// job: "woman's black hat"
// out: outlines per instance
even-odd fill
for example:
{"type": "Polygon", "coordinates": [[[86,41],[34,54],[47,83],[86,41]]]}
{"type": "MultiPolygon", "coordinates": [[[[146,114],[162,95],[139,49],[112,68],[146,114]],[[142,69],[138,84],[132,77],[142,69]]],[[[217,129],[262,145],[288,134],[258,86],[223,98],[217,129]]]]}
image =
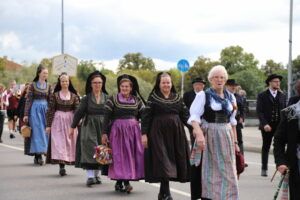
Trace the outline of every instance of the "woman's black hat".
{"type": "Polygon", "coordinates": [[[143,97],[141,95],[139,91],[139,85],[137,79],[133,76],[126,74],[122,74],[124,75],[120,75],[117,79],[118,92],[120,92],[120,84],[121,80],[126,79],[130,80],[132,84],[132,89],[131,94],[135,96],[139,95],[143,102],[145,103],[145,101],[143,97]]]}
{"type": "Polygon", "coordinates": [[[90,74],[89,75],[86,82],[86,88],[85,86],[86,95],[92,92],[91,82],[93,78],[94,79],[96,77],[100,77],[102,80],[103,81],[102,86],[102,92],[106,94],[108,94],[105,88],[106,78],[102,73],[97,70],[98,71],[95,71],[90,74]]]}
{"type": "Polygon", "coordinates": [[[137,92],[139,92],[139,86],[136,78],[133,76],[126,74],[122,74],[124,75],[120,75],[117,79],[118,92],[120,92],[120,84],[121,80],[126,79],[130,80],[132,84],[132,89],[131,94],[135,96],[137,95],[137,92]]]}

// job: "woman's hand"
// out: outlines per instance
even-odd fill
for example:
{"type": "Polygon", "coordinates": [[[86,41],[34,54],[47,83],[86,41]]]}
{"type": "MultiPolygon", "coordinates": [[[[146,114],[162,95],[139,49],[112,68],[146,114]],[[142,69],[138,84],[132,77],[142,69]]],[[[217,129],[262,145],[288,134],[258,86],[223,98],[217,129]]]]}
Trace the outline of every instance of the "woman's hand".
{"type": "Polygon", "coordinates": [[[238,144],[236,142],[235,145],[235,150],[236,152],[240,152],[240,148],[238,144]]]}
{"type": "Polygon", "coordinates": [[[142,144],[144,148],[148,148],[148,141],[147,136],[148,135],[144,134],[142,136],[142,144]]]}
{"type": "Polygon", "coordinates": [[[47,127],[45,131],[48,136],[51,132],[51,128],[49,127],[47,127]]]}
{"type": "Polygon", "coordinates": [[[23,121],[26,123],[28,123],[28,116],[24,116],[23,121]]]}
{"type": "Polygon", "coordinates": [[[69,134],[68,134],[70,138],[73,137],[74,133],[74,128],[69,128],[69,134]]]}
{"type": "Polygon", "coordinates": [[[205,138],[203,134],[202,129],[201,129],[199,124],[197,124],[199,123],[195,121],[191,121],[193,122],[191,123],[193,127],[193,135],[195,138],[195,140],[197,144],[198,145],[200,150],[204,150],[206,144],[205,143],[205,138]]]}
{"type": "Polygon", "coordinates": [[[196,138],[196,142],[200,150],[204,150],[206,144],[205,142],[205,138],[202,134],[202,136],[199,135],[199,137],[197,134],[196,138]]]}
{"type": "Polygon", "coordinates": [[[197,145],[198,145],[200,150],[204,150],[206,144],[205,142],[205,138],[202,131],[200,127],[198,128],[194,128],[193,130],[193,134],[196,139],[195,138],[197,145]]]}
{"type": "Polygon", "coordinates": [[[285,172],[289,170],[289,168],[285,165],[281,165],[280,166],[279,165],[277,169],[283,176],[285,172]]]}
{"type": "Polygon", "coordinates": [[[102,143],[102,145],[107,145],[109,142],[107,134],[102,134],[102,139],[101,137],[102,143]]]}

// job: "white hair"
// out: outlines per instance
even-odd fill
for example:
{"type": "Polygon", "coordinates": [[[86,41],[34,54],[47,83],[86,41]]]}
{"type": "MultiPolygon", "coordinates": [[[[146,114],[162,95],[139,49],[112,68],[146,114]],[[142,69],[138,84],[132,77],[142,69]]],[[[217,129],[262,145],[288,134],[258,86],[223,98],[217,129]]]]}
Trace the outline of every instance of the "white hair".
{"type": "Polygon", "coordinates": [[[220,71],[225,74],[224,75],[224,76],[226,80],[228,79],[228,75],[227,71],[224,66],[220,65],[216,65],[218,66],[214,66],[213,69],[212,67],[208,74],[208,79],[214,78],[213,77],[216,71],[220,71]]]}
{"type": "Polygon", "coordinates": [[[247,94],[245,90],[240,90],[238,93],[240,96],[245,97],[247,94]]]}

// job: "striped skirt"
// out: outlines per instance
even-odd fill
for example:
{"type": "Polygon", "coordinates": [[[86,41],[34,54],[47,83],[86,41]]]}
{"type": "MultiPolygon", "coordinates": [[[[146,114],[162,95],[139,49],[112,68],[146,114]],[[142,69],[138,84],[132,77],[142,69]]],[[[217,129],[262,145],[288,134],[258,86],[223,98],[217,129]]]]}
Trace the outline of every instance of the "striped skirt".
{"type": "Polygon", "coordinates": [[[203,151],[202,166],[202,175],[201,179],[202,191],[202,197],[215,200],[239,200],[238,189],[238,184],[236,166],[235,156],[234,135],[232,128],[230,124],[220,123],[205,123],[205,121],[202,125],[202,129],[204,133],[206,141],[206,146],[203,151]]]}

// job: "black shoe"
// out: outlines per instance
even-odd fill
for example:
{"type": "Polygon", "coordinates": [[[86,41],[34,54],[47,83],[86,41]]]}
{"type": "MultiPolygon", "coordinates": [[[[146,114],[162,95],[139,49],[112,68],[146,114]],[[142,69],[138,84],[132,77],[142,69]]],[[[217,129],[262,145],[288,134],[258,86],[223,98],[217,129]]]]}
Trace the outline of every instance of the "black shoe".
{"type": "Polygon", "coordinates": [[[88,178],[86,183],[87,187],[91,187],[94,183],[95,184],[94,178],[88,178]]]}
{"type": "Polygon", "coordinates": [[[95,179],[95,183],[98,184],[102,184],[102,182],[99,176],[96,176],[95,179]]]}
{"type": "Polygon", "coordinates": [[[36,164],[37,166],[38,162],[38,159],[35,155],[34,160],[34,164],[36,164]]]}
{"type": "Polygon", "coordinates": [[[261,176],[267,177],[268,176],[267,171],[267,170],[262,169],[261,172],[261,176]]]}
{"type": "Polygon", "coordinates": [[[248,165],[249,164],[245,163],[245,167],[248,167],[248,165]]]}
{"type": "Polygon", "coordinates": [[[158,200],[163,200],[163,194],[159,193],[158,196],[158,200]]]}
{"type": "Polygon", "coordinates": [[[64,176],[67,175],[66,172],[65,168],[60,168],[59,172],[60,176],[64,176]]]}
{"type": "Polygon", "coordinates": [[[164,200],[173,200],[172,196],[170,195],[169,195],[165,197],[164,200]]]}
{"type": "Polygon", "coordinates": [[[161,200],[173,200],[172,196],[171,195],[167,195],[166,194],[162,195],[162,196],[161,200]]]}
{"type": "Polygon", "coordinates": [[[126,184],[128,185],[125,185],[124,192],[127,192],[129,194],[133,189],[133,188],[130,184],[126,184]]]}
{"type": "Polygon", "coordinates": [[[115,191],[123,191],[123,187],[122,182],[116,182],[115,187],[115,191]]]}
{"type": "Polygon", "coordinates": [[[44,163],[43,159],[44,158],[40,157],[38,158],[37,159],[37,163],[42,166],[44,163]]]}
{"type": "Polygon", "coordinates": [[[11,139],[15,138],[14,134],[10,134],[10,139],[11,139]]]}
{"type": "Polygon", "coordinates": [[[2,139],[0,137],[0,143],[3,143],[2,139]]]}

